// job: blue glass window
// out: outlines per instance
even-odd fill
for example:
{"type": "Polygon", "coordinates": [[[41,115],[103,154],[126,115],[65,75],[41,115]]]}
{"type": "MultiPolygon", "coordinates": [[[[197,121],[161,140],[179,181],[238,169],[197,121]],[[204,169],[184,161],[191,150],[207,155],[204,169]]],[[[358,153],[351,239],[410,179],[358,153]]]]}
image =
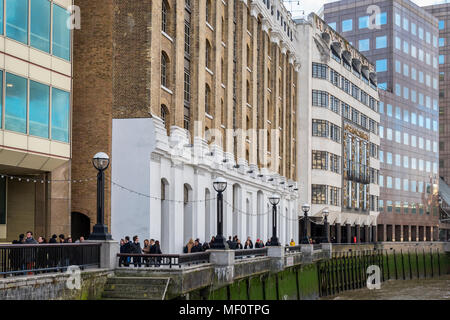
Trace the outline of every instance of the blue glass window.
{"type": "Polygon", "coordinates": [[[376,16],[376,21],[377,25],[385,25],[387,22],[387,14],[388,13],[384,12],[376,16]]]}
{"type": "Polygon", "coordinates": [[[31,46],[46,52],[50,52],[50,2],[47,0],[32,0],[31,4],[30,41],[31,46]]]}
{"type": "Polygon", "coordinates": [[[27,116],[27,79],[12,74],[6,73],[6,88],[5,111],[5,129],[22,133],[26,134],[27,130],[27,126],[26,122],[27,116]]]}
{"type": "Polygon", "coordinates": [[[443,30],[445,27],[445,21],[443,20],[439,20],[439,30],[443,30]]]}
{"type": "Polygon", "coordinates": [[[385,82],[383,83],[379,83],[378,86],[379,89],[384,90],[386,91],[387,89],[387,83],[385,82]]]}
{"type": "Polygon", "coordinates": [[[381,37],[376,37],[376,49],[385,48],[387,47],[387,36],[379,36],[381,37]]]}
{"type": "Polygon", "coordinates": [[[52,119],[51,124],[52,136],[52,140],[56,140],[64,142],[69,142],[69,123],[70,101],[70,95],[68,92],[64,91],[54,88],[52,88],[52,119]]]}
{"type": "Polygon", "coordinates": [[[30,90],[29,113],[29,134],[32,135],[44,138],[49,138],[49,104],[50,100],[49,93],[50,91],[48,86],[34,81],[30,81],[30,90]]]}
{"type": "Polygon", "coordinates": [[[342,21],[342,32],[351,31],[352,29],[352,19],[350,19],[342,21]]]}
{"type": "Polygon", "coordinates": [[[361,39],[363,40],[359,40],[359,51],[366,51],[370,50],[370,40],[368,39],[361,39]]]}
{"type": "Polygon", "coordinates": [[[369,16],[362,16],[364,17],[359,17],[359,29],[361,29],[368,28],[369,22],[369,16]]]}
{"type": "Polygon", "coordinates": [[[376,63],[376,72],[382,72],[387,71],[387,59],[383,59],[381,60],[377,60],[376,63]]]}
{"type": "Polygon", "coordinates": [[[445,62],[445,56],[443,55],[439,55],[439,64],[444,64],[445,62]]]}
{"type": "Polygon", "coordinates": [[[53,42],[52,46],[54,55],[67,60],[70,60],[70,38],[71,30],[67,26],[67,22],[70,17],[70,13],[60,6],[54,5],[53,8],[53,42]]]}
{"type": "Polygon", "coordinates": [[[28,0],[6,0],[6,36],[8,37],[26,44],[28,44],[28,0]]]}
{"type": "Polygon", "coordinates": [[[336,31],[336,22],[333,22],[328,24],[332,29],[336,31]]]}
{"type": "Polygon", "coordinates": [[[3,22],[4,18],[3,20],[4,8],[4,1],[0,1],[0,34],[4,35],[3,34],[4,32],[3,28],[4,24],[3,22]]]}
{"type": "Polygon", "coordinates": [[[439,47],[441,47],[445,46],[445,38],[439,38],[439,47]]]}

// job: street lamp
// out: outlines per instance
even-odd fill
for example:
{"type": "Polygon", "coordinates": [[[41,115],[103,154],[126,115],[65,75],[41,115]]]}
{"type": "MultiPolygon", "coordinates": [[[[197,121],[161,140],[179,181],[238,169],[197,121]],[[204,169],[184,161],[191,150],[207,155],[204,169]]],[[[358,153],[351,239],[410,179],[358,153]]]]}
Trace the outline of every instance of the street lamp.
{"type": "Polygon", "coordinates": [[[272,226],[273,224],[273,229],[271,241],[271,246],[280,246],[280,244],[277,237],[277,205],[279,204],[280,200],[280,196],[276,194],[273,194],[270,198],[269,196],[269,201],[272,205],[273,210],[273,221],[272,226]]]}
{"type": "Polygon", "coordinates": [[[329,215],[329,211],[328,209],[324,209],[322,212],[324,219],[325,237],[325,243],[329,243],[329,232],[328,221],[327,219],[329,215]]]}
{"type": "Polygon", "coordinates": [[[218,194],[217,197],[217,235],[214,240],[211,246],[212,249],[226,249],[225,240],[223,233],[223,193],[227,187],[227,181],[223,177],[219,177],[214,180],[213,185],[214,188],[218,194]]]}
{"type": "Polygon", "coordinates": [[[94,167],[98,170],[97,179],[97,224],[93,228],[93,233],[89,236],[89,240],[112,240],[112,236],[108,233],[108,229],[104,222],[104,218],[105,184],[105,178],[104,171],[109,167],[110,161],[109,157],[105,152],[100,152],[95,155],[92,160],[94,167]]]}
{"type": "Polygon", "coordinates": [[[307,236],[308,218],[308,213],[310,209],[310,205],[307,203],[306,203],[302,206],[302,210],[304,213],[304,220],[303,235],[302,244],[309,244],[308,235],[307,236]]]}

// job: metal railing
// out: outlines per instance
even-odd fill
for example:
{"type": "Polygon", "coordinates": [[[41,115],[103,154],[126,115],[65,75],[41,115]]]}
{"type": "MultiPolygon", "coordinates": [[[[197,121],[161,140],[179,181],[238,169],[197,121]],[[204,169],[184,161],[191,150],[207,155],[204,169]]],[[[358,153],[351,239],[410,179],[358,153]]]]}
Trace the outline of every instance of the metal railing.
{"type": "Polygon", "coordinates": [[[170,268],[177,265],[180,269],[183,266],[187,266],[200,264],[209,263],[210,256],[209,252],[199,252],[201,253],[179,254],[133,254],[127,253],[121,254],[117,254],[117,257],[119,257],[119,267],[154,267],[167,266],[170,268]]]}
{"type": "Polygon", "coordinates": [[[100,267],[100,243],[74,243],[72,244],[24,244],[0,245],[0,276],[15,275],[23,275],[47,272],[67,271],[67,267],[74,265],[82,268],[91,267],[100,267]]]}
{"type": "Polygon", "coordinates": [[[298,246],[286,246],[285,249],[285,253],[292,253],[301,252],[301,245],[296,245],[298,246]]]}
{"type": "Polygon", "coordinates": [[[235,250],[235,259],[245,259],[250,258],[263,256],[267,256],[268,254],[268,248],[260,248],[256,249],[249,249],[235,250]]]}

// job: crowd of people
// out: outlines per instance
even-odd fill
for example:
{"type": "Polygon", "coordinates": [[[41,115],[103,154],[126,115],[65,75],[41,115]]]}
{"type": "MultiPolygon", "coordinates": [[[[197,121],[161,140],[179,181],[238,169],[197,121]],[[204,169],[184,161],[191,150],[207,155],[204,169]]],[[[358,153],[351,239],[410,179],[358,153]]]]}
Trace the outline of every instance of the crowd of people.
{"type": "MultiPolygon", "coordinates": [[[[33,237],[33,231],[29,231],[25,233],[27,234],[20,234],[18,240],[14,240],[13,239],[12,244],[45,244],[50,243],[48,244],[57,243],[73,243],[73,239],[70,235],[66,238],[64,234],[60,234],[58,237],[55,233],[52,236],[47,243],[47,241],[45,237],[39,236],[37,240],[33,237]]],[[[82,235],[80,238],[75,241],[75,243],[79,243],[84,242],[85,239],[82,235]]]]}
{"type": "MultiPolygon", "coordinates": [[[[139,237],[137,235],[133,237],[133,241],[130,241],[130,237],[126,236],[125,238],[120,240],[120,254],[135,254],[139,255],[144,254],[162,254],[159,240],[149,239],[151,240],[145,239],[144,242],[144,247],[142,248],[139,241],[139,237]]],[[[121,256],[119,260],[119,266],[128,266],[132,264],[136,267],[140,267],[142,263],[148,265],[151,259],[147,258],[141,259],[141,257],[133,257],[133,259],[130,257],[125,257],[121,256]]],[[[155,259],[156,263],[160,262],[160,259],[155,259]]]]}
{"type": "MultiPolygon", "coordinates": [[[[267,246],[271,246],[271,240],[270,238],[265,242],[261,239],[258,238],[254,244],[249,235],[243,246],[241,240],[240,240],[236,234],[234,237],[229,236],[227,242],[228,248],[232,250],[253,249],[263,248],[267,246]]],[[[199,238],[195,239],[195,241],[191,238],[182,251],[185,253],[190,253],[203,252],[211,248],[216,238],[213,236],[210,242],[206,242],[206,241],[202,244],[199,238]]],[[[289,246],[295,246],[295,242],[292,238],[289,246]]]]}

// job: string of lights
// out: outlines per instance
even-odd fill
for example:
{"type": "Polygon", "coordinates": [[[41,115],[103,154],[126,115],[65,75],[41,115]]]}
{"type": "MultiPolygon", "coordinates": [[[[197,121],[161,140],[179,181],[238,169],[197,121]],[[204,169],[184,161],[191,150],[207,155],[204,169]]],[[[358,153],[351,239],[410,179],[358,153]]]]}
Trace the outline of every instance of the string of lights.
{"type": "Polygon", "coordinates": [[[1,174],[0,177],[1,179],[5,179],[13,181],[32,183],[40,183],[42,184],[47,183],[47,184],[59,182],[76,183],[82,183],[96,180],[98,178],[94,178],[74,179],[54,179],[52,180],[39,178],[35,178],[20,176],[16,176],[4,174],[1,174]]]}

